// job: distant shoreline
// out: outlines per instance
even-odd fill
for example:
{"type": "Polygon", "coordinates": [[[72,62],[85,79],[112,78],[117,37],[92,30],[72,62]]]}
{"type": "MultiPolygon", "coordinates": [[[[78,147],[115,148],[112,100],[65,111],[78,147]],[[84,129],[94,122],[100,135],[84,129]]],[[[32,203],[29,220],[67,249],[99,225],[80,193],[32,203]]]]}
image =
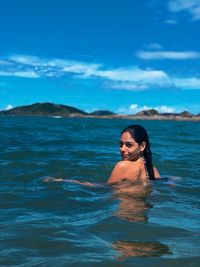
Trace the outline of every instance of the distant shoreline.
{"type": "Polygon", "coordinates": [[[38,117],[59,118],[86,118],[91,119],[89,118],[102,119],[127,119],[132,120],[161,121],[184,121],[199,122],[200,120],[200,116],[183,117],[179,115],[152,115],[154,116],[148,115],[119,115],[121,114],[113,115],[88,115],[72,114],[65,116],[52,115],[40,114],[8,114],[6,115],[0,115],[0,117],[38,117]]]}
{"type": "Polygon", "coordinates": [[[145,110],[138,113],[129,115],[121,114],[116,114],[107,110],[98,110],[92,113],[88,113],[82,110],[69,106],[51,103],[46,103],[37,103],[30,105],[17,107],[9,110],[0,111],[0,117],[11,116],[38,116],[43,117],[66,118],[87,118],[110,119],[118,119],[141,120],[147,120],[184,121],[191,121],[196,122],[200,121],[200,114],[196,115],[191,114],[187,110],[180,113],[159,113],[153,109],[149,110],[145,110]]]}
{"type": "Polygon", "coordinates": [[[196,122],[200,121],[200,116],[184,117],[179,116],[181,115],[155,115],[151,116],[147,115],[123,115],[117,114],[119,115],[107,115],[103,116],[89,115],[77,115],[79,116],[73,115],[75,116],[71,115],[67,117],[87,118],[91,118],[106,119],[122,119],[139,120],[153,120],[174,121],[192,121],[196,122]]]}
{"type": "Polygon", "coordinates": [[[101,118],[118,119],[122,119],[139,120],[152,120],[175,121],[192,121],[196,122],[200,121],[200,116],[184,117],[183,117],[179,115],[156,115],[150,116],[146,115],[117,115],[99,116],[93,116],[89,115],[91,116],[84,116],[82,117],[93,118],[101,118]]]}

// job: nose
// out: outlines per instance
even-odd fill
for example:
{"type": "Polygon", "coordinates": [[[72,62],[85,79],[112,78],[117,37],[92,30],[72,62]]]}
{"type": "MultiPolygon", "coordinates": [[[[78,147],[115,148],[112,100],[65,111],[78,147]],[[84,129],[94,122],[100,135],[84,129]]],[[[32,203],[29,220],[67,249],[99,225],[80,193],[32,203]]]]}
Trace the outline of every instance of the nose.
{"type": "Polygon", "coordinates": [[[125,144],[121,144],[123,145],[120,147],[121,152],[125,152],[126,151],[126,147],[125,144]]]}

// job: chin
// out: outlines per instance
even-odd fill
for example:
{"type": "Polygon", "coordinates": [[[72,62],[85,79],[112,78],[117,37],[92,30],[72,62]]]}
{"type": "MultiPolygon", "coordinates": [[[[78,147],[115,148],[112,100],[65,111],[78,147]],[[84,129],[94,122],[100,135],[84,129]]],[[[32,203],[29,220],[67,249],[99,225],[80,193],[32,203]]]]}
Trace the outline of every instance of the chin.
{"type": "Polygon", "coordinates": [[[125,157],[126,158],[122,157],[122,160],[125,161],[129,161],[129,158],[125,157]]]}

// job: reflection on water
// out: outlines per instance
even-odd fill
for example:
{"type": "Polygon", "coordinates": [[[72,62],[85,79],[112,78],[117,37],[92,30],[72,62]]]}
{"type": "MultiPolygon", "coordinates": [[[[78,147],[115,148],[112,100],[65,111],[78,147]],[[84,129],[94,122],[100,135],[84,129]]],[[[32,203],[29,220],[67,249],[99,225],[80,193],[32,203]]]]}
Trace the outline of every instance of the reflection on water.
{"type": "Polygon", "coordinates": [[[171,254],[169,250],[168,246],[165,245],[160,243],[161,242],[143,242],[125,241],[121,241],[121,240],[113,243],[113,247],[120,253],[120,257],[119,255],[118,260],[122,260],[129,257],[144,257],[159,256],[169,254],[171,254]]]}
{"type": "MultiPolygon", "coordinates": [[[[124,181],[114,186],[114,195],[119,201],[119,206],[118,210],[115,215],[121,218],[130,222],[148,222],[147,211],[153,206],[146,201],[151,192],[151,188],[150,184],[144,186],[140,184],[134,184],[128,181],[124,181]]],[[[129,257],[139,257],[160,256],[166,254],[170,254],[169,248],[165,245],[158,242],[146,242],[126,241],[120,240],[113,243],[113,247],[119,252],[121,256],[117,259],[122,260],[129,257]]]]}
{"type": "Polygon", "coordinates": [[[152,206],[151,204],[147,202],[146,198],[150,195],[151,189],[150,185],[142,186],[144,185],[130,183],[129,181],[125,181],[121,183],[114,186],[114,195],[119,201],[119,208],[117,212],[116,211],[116,216],[129,221],[132,222],[146,222],[148,221],[147,212],[152,206]]]}

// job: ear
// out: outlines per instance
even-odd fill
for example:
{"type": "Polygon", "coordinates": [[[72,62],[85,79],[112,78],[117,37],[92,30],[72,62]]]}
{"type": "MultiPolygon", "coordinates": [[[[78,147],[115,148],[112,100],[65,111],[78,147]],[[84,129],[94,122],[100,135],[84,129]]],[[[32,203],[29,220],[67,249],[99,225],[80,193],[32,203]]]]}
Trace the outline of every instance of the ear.
{"type": "Polygon", "coordinates": [[[141,152],[142,151],[144,151],[146,147],[146,142],[142,142],[140,145],[141,152]]]}

